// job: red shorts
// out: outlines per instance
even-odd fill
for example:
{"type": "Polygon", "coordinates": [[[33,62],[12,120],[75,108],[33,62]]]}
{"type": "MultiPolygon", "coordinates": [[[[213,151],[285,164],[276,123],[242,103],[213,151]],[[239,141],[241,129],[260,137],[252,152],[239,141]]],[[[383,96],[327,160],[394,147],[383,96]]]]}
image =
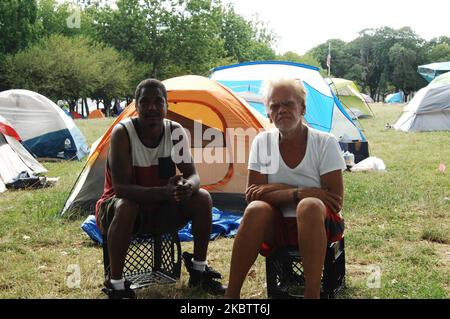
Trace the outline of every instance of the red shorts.
{"type": "MultiPolygon", "coordinates": [[[[280,211],[276,216],[274,223],[274,234],[273,243],[271,244],[264,242],[261,246],[260,254],[266,257],[279,248],[285,246],[298,246],[298,240],[297,221],[295,217],[283,217],[280,211]]],[[[326,232],[328,244],[342,239],[344,234],[344,219],[340,213],[335,213],[327,207],[326,213],[326,217],[324,225],[326,232]]]]}

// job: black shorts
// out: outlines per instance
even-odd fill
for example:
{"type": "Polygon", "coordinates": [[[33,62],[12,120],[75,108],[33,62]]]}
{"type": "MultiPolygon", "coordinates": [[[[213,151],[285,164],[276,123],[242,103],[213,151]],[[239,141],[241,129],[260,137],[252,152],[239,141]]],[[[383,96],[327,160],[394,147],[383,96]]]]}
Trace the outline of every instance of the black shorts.
{"type": "MultiPolygon", "coordinates": [[[[158,208],[149,210],[149,209],[140,206],[138,215],[135,222],[133,233],[136,234],[145,234],[158,235],[175,231],[181,228],[189,222],[188,218],[184,217],[182,213],[182,204],[171,201],[165,201],[158,204],[158,208]]],[[[108,229],[114,216],[115,204],[121,199],[114,196],[113,197],[106,199],[101,203],[97,213],[97,222],[101,231],[108,229]]]]}

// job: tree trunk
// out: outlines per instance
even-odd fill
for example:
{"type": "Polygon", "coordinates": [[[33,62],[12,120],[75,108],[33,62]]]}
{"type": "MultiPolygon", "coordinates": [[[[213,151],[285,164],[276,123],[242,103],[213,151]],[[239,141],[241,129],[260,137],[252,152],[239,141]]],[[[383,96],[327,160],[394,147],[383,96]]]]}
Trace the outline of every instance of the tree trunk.
{"type": "Polygon", "coordinates": [[[85,98],[83,99],[86,111],[86,119],[89,115],[89,107],[87,102],[87,98],[85,98]]]}
{"type": "Polygon", "coordinates": [[[70,99],[68,100],[69,106],[69,112],[74,112],[75,110],[76,105],[76,101],[70,99]]]}
{"type": "Polygon", "coordinates": [[[114,98],[114,104],[112,109],[113,115],[117,114],[118,112],[118,99],[116,98],[114,98]]]}
{"type": "Polygon", "coordinates": [[[105,115],[106,117],[110,117],[111,105],[111,99],[107,98],[106,97],[103,101],[105,109],[105,115]]]}

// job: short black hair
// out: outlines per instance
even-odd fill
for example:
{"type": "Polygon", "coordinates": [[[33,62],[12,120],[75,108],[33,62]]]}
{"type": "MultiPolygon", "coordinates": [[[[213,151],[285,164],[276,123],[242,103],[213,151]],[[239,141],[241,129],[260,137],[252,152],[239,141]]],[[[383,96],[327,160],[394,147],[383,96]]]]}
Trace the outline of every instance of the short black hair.
{"type": "Polygon", "coordinates": [[[141,95],[141,90],[144,88],[155,88],[160,89],[163,94],[166,101],[167,103],[167,92],[165,87],[163,83],[160,81],[156,79],[149,78],[144,80],[139,83],[136,89],[135,94],[135,100],[137,105],[139,99],[141,95]]]}

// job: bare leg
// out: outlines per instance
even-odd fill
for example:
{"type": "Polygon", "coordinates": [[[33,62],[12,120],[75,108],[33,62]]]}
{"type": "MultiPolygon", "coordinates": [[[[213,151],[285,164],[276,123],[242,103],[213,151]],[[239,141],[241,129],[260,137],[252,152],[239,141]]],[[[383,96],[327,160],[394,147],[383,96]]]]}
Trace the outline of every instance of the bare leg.
{"type": "Polygon", "coordinates": [[[326,207],[321,200],[314,198],[305,198],[298,204],[296,212],[297,214],[298,239],[300,252],[303,264],[305,277],[305,298],[320,298],[320,293],[321,277],[326,251],[326,246],[327,242],[326,233],[324,225],[326,214],[326,207]]]}
{"type": "Polygon", "coordinates": [[[266,238],[270,236],[276,212],[272,206],[262,201],[252,201],[247,207],[244,213],[244,216],[239,228],[238,233],[234,241],[231,262],[228,288],[225,295],[226,298],[239,298],[241,289],[246,276],[257,257],[262,243],[266,238]]]}
{"type": "Polygon", "coordinates": [[[110,261],[111,279],[121,279],[126,255],[132,235],[135,220],[138,213],[139,206],[135,203],[126,199],[121,199],[116,202],[114,216],[107,233],[108,250],[110,261]]]}
{"type": "Polygon", "coordinates": [[[201,189],[197,193],[192,196],[190,200],[186,203],[185,208],[186,215],[192,220],[192,231],[194,238],[194,259],[197,261],[202,261],[206,260],[207,252],[212,225],[212,202],[211,197],[208,191],[201,189]]]}

